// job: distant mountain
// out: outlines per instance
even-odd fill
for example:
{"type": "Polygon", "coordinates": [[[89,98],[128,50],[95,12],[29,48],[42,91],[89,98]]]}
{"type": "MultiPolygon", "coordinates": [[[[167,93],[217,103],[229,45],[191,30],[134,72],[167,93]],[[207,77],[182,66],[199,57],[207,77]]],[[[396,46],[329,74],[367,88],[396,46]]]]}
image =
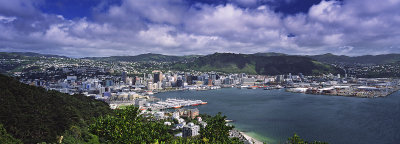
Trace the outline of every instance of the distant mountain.
{"type": "Polygon", "coordinates": [[[62,58],[69,58],[65,56],[54,55],[50,54],[42,54],[30,52],[11,52],[11,54],[21,55],[21,56],[36,57],[44,57],[51,58],[49,57],[62,58]]]}
{"type": "Polygon", "coordinates": [[[334,55],[330,53],[326,53],[328,54],[318,55],[313,55],[307,56],[315,60],[326,63],[330,63],[347,64],[386,64],[391,63],[400,62],[400,54],[391,54],[375,55],[371,55],[357,56],[353,57],[342,55],[334,55]]]}
{"type": "Polygon", "coordinates": [[[270,52],[268,53],[256,53],[252,55],[261,56],[287,56],[287,54],[281,53],[270,52]]]}
{"type": "Polygon", "coordinates": [[[244,54],[222,53],[216,53],[214,54],[200,57],[192,62],[186,64],[178,63],[173,66],[173,68],[180,70],[190,69],[202,71],[215,71],[229,73],[244,73],[255,74],[272,75],[294,73],[292,74],[302,73],[306,75],[326,73],[342,73],[341,70],[329,65],[323,64],[306,57],[300,56],[288,56],[284,55],[276,56],[258,56],[261,54],[244,54]]]}
{"type": "Polygon", "coordinates": [[[57,137],[63,135],[66,130],[70,130],[70,128],[84,126],[89,124],[92,118],[111,113],[112,112],[107,103],[95,100],[91,98],[81,95],[70,95],[54,91],[46,91],[45,89],[21,83],[16,79],[2,75],[0,75],[0,125],[2,124],[8,133],[12,135],[13,137],[21,140],[25,143],[39,143],[41,142],[56,143],[57,137]]]}
{"type": "Polygon", "coordinates": [[[22,55],[11,53],[4,52],[0,52],[0,59],[17,59],[25,57],[22,55]]]}
{"type": "Polygon", "coordinates": [[[107,61],[117,61],[136,62],[151,62],[149,61],[156,62],[179,62],[192,61],[197,58],[201,56],[197,55],[179,56],[174,56],[158,54],[149,53],[147,54],[143,54],[135,56],[119,56],[101,57],[87,57],[82,59],[86,59],[96,60],[107,61]]]}

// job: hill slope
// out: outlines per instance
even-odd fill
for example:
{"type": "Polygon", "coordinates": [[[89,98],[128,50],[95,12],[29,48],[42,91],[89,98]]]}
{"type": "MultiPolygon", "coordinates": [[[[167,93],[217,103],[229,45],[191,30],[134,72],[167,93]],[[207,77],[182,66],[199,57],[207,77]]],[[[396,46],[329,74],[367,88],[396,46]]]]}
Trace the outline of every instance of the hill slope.
{"type": "Polygon", "coordinates": [[[135,56],[120,56],[102,57],[88,57],[83,59],[87,59],[95,60],[108,61],[117,61],[136,62],[147,62],[151,61],[156,62],[178,62],[191,61],[200,56],[195,55],[183,56],[174,56],[158,54],[149,53],[147,54],[143,54],[135,56]]]}
{"type": "Polygon", "coordinates": [[[12,52],[11,54],[21,55],[21,56],[36,57],[46,57],[51,58],[49,57],[58,58],[69,58],[65,56],[54,55],[50,54],[42,54],[31,52],[12,52]]]}
{"type": "Polygon", "coordinates": [[[292,73],[302,73],[308,75],[312,74],[331,73],[341,73],[339,70],[329,65],[327,65],[314,61],[309,58],[300,56],[286,56],[282,55],[278,56],[261,56],[253,54],[253,55],[240,54],[224,53],[217,53],[205,56],[197,59],[193,62],[186,64],[177,64],[172,67],[183,70],[186,69],[192,69],[202,71],[216,71],[228,73],[246,73],[253,74],[272,75],[292,73]]]}
{"type": "Polygon", "coordinates": [[[352,57],[341,55],[335,55],[329,53],[321,55],[317,55],[307,56],[313,59],[321,62],[330,63],[352,64],[383,64],[399,62],[400,60],[400,54],[394,54],[374,55],[367,55],[352,57]]]}
{"type": "Polygon", "coordinates": [[[45,89],[24,84],[12,78],[0,74],[0,123],[4,126],[8,133],[12,134],[15,138],[20,139],[25,143],[51,142],[55,142],[57,137],[72,126],[80,126],[85,125],[94,117],[95,117],[112,112],[106,103],[92,99],[82,95],[69,95],[53,91],[46,91],[45,89]]]}

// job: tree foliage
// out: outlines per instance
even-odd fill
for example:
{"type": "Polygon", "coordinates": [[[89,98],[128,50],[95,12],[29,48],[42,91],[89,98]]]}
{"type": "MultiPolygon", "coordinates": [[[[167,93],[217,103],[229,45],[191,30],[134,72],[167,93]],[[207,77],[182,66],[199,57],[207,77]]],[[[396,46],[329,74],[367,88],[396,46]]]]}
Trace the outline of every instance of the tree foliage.
{"type": "Polygon", "coordinates": [[[227,117],[221,115],[223,114],[219,113],[213,117],[206,119],[207,125],[205,128],[201,128],[200,133],[201,140],[202,139],[207,140],[212,143],[218,142],[227,143],[232,143],[237,142],[230,138],[229,137],[229,131],[233,129],[234,127],[227,124],[225,120],[227,117]]]}
{"type": "Polygon", "coordinates": [[[295,136],[288,138],[288,144],[327,144],[329,143],[319,141],[309,142],[305,141],[296,134],[293,135],[295,136]]]}
{"type": "Polygon", "coordinates": [[[13,136],[8,133],[7,132],[5,128],[4,128],[2,124],[0,124],[0,143],[3,144],[22,144],[22,141],[19,140],[14,138],[13,136]]]}
{"type": "Polygon", "coordinates": [[[55,91],[46,91],[45,89],[24,84],[12,78],[6,76],[0,75],[0,123],[3,123],[5,129],[16,138],[20,139],[25,143],[51,142],[55,142],[58,137],[62,135],[64,131],[75,125],[81,127],[85,127],[85,125],[89,124],[91,119],[112,112],[108,105],[104,102],[98,101],[82,95],[71,95],[65,94],[55,91]]]}
{"type": "Polygon", "coordinates": [[[157,121],[151,121],[139,115],[139,109],[133,106],[129,106],[124,109],[116,110],[115,116],[109,115],[103,117],[99,117],[89,128],[91,132],[101,137],[101,140],[106,143],[153,143],[157,141],[167,141],[171,140],[173,136],[169,132],[169,127],[168,127],[157,121]]]}

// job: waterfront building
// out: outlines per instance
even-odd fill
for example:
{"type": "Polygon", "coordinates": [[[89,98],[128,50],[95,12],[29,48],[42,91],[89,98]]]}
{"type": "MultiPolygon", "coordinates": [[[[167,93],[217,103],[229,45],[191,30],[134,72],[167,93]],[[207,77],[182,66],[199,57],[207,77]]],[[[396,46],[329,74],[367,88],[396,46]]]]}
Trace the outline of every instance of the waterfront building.
{"type": "Polygon", "coordinates": [[[256,81],[255,78],[242,78],[241,84],[244,85],[254,85],[256,81]]]}
{"type": "Polygon", "coordinates": [[[276,75],[276,80],[275,81],[279,83],[283,82],[284,80],[284,75],[278,75],[277,77],[276,75]]]}
{"type": "Polygon", "coordinates": [[[194,119],[199,115],[199,111],[196,107],[196,109],[189,109],[189,112],[188,117],[192,118],[190,119],[194,119]]]}
{"type": "Polygon", "coordinates": [[[178,80],[176,82],[176,87],[182,87],[183,85],[183,81],[181,77],[178,77],[178,80]]]}
{"type": "Polygon", "coordinates": [[[153,82],[149,81],[147,83],[147,89],[151,91],[152,90],[154,89],[153,84],[153,82]]]}
{"type": "Polygon", "coordinates": [[[213,82],[212,84],[213,80],[212,79],[208,79],[208,83],[207,81],[208,86],[213,86],[213,82]]]}
{"type": "Polygon", "coordinates": [[[146,99],[136,99],[135,102],[135,106],[140,107],[145,106],[146,102],[146,99]]]}

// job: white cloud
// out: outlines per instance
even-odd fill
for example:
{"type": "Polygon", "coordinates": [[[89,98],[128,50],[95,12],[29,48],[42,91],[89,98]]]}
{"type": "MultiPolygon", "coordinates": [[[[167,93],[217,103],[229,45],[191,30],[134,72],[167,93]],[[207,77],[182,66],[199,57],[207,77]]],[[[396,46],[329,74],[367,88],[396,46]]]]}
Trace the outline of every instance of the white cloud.
{"type": "Polygon", "coordinates": [[[0,50],[31,51],[41,52],[45,51],[60,54],[79,56],[132,55],[149,52],[178,55],[189,54],[207,54],[217,52],[225,52],[248,53],[273,51],[294,54],[316,54],[329,52],[340,54],[357,55],[384,52],[400,52],[398,48],[400,44],[400,2],[396,0],[387,0],[378,2],[373,0],[335,2],[337,1],[324,1],[311,7],[308,13],[285,16],[275,12],[267,5],[262,5],[251,8],[238,7],[238,3],[244,5],[254,5],[259,1],[242,1],[235,4],[217,5],[196,4],[189,6],[185,0],[123,0],[122,4],[111,6],[108,10],[101,12],[97,11],[92,18],[84,18],[69,20],[60,15],[56,15],[41,13],[35,8],[36,2],[26,1],[18,1],[7,3],[3,3],[15,9],[11,10],[9,8],[0,10],[0,50]],[[23,10],[19,7],[18,3],[23,3],[27,5],[27,12],[31,12],[35,17],[27,17],[22,14],[23,10]],[[295,37],[287,37],[291,33],[295,37]]]}
{"type": "Polygon", "coordinates": [[[7,23],[8,23],[12,22],[17,19],[16,17],[12,16],[13,17],[8,17],[0,15],[0,22],[7,23]]]}

